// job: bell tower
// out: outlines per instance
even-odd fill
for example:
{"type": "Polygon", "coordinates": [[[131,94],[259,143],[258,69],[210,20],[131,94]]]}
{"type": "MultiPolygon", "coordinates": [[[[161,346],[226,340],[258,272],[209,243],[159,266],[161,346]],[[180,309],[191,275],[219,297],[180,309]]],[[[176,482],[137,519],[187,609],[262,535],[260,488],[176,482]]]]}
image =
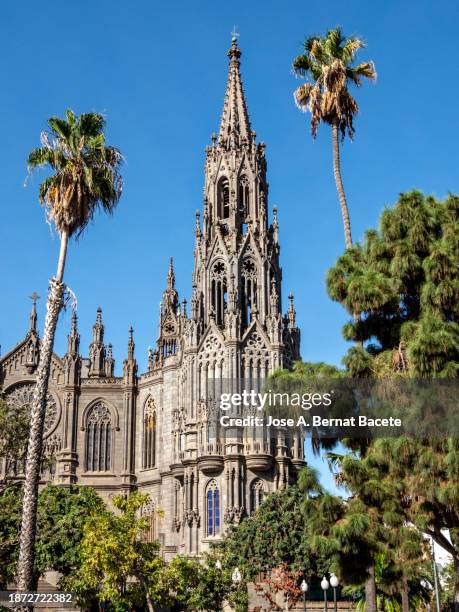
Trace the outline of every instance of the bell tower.
{"type": "Polygon", "coordinates": [[[279,262],[280,249],[278,239],[279,231],[276,208],[273,210],[272,223],[268,222],[268,185],[266,174],[265,144],[257,141],[256,134],[251,127],[240,71],[241,52],[236,39],[233,35],[231,47],[228,52],[229,70],[219,134],[212,134],[211,145],[206,147],[204,202],[202,229],[198,212],[195,233],[195,266],[193,278],[192,315],[198,322],[201,333],[213,322],[229,340],[241,341],[256,321],[266,331],[275,354],[268,370],[289,366],[292,360],[299,358],[299,330],[288,326],[287,319],[282,317],[281,282],[282,274],[279,262]]]}

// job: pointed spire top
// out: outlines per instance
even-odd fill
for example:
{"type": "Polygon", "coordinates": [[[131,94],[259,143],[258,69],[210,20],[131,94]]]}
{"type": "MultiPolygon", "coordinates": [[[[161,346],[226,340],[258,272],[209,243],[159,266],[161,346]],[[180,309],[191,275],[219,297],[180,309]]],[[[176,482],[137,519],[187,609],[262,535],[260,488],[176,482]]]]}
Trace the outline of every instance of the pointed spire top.
{"type": "Polygon", "coordinates": [[[37,322],[37,316],[36,305],[37,301],[41,297],[35,292],[34,291],[30,297],[32,301],[32,307],[31,312],[29,318],[29,333],[32,332],[36,332],[37,322]]]}
{"type": "Polygon", "coordinates": [[[75,309],[72,314],[70,332],[68,336],[68,353],[72,355],[77,355],[79,351],[80,336],[78,332],[77,325],[78,318],[75,309]]]}
{"type": "Polygon", "coordinates": [[[295,328],[296,324],[296,310],[294,304],[294,297],[292,292],[290,292],[288,297],[289,301],[288,315],[289,327],[291,329],[295,328]]]}
{"type": "Polygon", "coordinates": [[[129,329],[128,350],[128,359],[133,359],[134,355],[135,343],[134,345],[133,333],[134,331],[132,326],[131,325],[129,329]]]}
{"type": "Polygon", "coordinates": [[[219,135],[219,143],[228,148],[241,145],[241,141],[249,142],[252,138],[252,134],[239,67],[240,65],[239,58],[242,55],[237,43],[238,34],[235,27],[232,33],[232,44],[227,54],[230,58],[229,67],[229,72],[219,135]]]}
{"type": "Polygon", "coordinates": [[[196,210],[195,221],[195,235],[196,239],[199,239],[201,236],[200,217],[200,211],[198,210],[196,210]]]}
{"type": "Polygon", "coordinates": [[[175,276],[173,266],[173,259],[174,258],[170,257],[170,263],[168,273],[167,281],[167,285],[168,289],[173,289],[175,284],[175,276]]]}
{"type": "Polygon", "coordinates": [[[93,326],[93,343],[99,344],[103,342],[104,334],[104,326],[102,320],[102,310],[100,306],[97,309],[96,320],[93,326]]]}

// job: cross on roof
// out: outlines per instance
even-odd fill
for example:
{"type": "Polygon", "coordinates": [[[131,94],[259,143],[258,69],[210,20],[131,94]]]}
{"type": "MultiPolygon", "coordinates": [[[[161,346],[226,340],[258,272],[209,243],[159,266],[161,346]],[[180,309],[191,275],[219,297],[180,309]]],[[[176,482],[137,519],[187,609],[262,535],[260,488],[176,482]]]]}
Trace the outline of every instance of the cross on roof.
{"type": "Polygon", "coordinates": [[[238,31],[237,32],[237,27],[235,24],[231,33],[232,37],[232,40],[235,42],[239,36],[240,35],[238,31]]]}
{"type": "Polygon", "coordinates": [[[29,296],[31,300],[32,300],[34,305],[36,305],[38,299],[40,299],[40,296],[34,291],[31,296],[29,296]]]}

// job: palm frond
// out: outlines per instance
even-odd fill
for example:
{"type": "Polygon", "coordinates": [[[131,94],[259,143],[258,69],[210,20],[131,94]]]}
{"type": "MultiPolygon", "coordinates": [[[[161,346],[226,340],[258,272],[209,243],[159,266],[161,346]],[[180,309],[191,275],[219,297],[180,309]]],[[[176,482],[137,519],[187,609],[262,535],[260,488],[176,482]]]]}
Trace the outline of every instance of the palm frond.
{"type": "Polygon", "coordinates": [[[82,113],[79,119],[80,129],[81,133],[88,137],[95,137],[103,135],[102,133],[105,126],[105,119],[102,114],[96,113],[82,113]]]}
{"type": "Polygon", "coordinates": [[[67,121],[58,117],[54,116],[48,119],[48,123],[55,137],[60,137],[66,140],[68,139],[71,133],[71,127],[67,121]]]}
{"type": "Polygon", "coordinates": [[[348,64],[352,62],[358,50],[365,47],[365,42],[357,37],[353,37],[348,39],[342,49],[342,58],[345,63],[348,64]]]}
{"type": "Polygon", "coordinates": [[[54,167],[55,156],[53,150],[46,147],[39,147],[34,149],[30,152],[28,157],[27,162],[29,169],[36,168],[48,164],[54,167]]]}
{"type": "Polygon", "coordinates": [[[49,217],[60,232],[65,231],[78,237],[92,220],[97,209],[101,208],[104,212],[111,213],[119,201],[122,191],[122,178],[118,170],[123,160],[121,154],[115,147],[105,145],[105,136],[103,132],[106,119],[99,113],[87,113],[77,117],[71,110],[67,110],[65,119],[53,116],[48,122],[52,132],[42,134],[42,146],[31,151],[28,158],[29,170],[42,166],[47,166],[54,172],[40,185],[39,194],[40,202],[46,206],[49,217]]]}
{"type": "Polygon", "coordinates": [[[342,44],[344,39],[341,28],[339,27],[328,31],[324,41],[324,45],[327,52],[331,58],[341,59],[342,53],[342,44]]]}

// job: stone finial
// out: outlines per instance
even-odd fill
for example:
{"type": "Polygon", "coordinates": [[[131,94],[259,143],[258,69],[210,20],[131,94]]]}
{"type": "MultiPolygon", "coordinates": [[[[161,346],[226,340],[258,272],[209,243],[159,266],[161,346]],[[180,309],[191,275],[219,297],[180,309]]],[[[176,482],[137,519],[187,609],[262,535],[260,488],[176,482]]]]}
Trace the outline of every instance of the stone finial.
{"type": "Polygon", "coordinates": [[[129,329],[128,348],[128,359],[133,359],[134,357],[134,353],[135,345],[133,337],[133,333],[134,331],[132,326],[131,325],[129,329]]]}
{"type": "Polygon", "coordinates": [[[72,355],[77,355],[79,351],[80,336],[78,332],[78,327],[77,325],[78,319],[77,315],[75,311],[73,311],[71,321],[71,327],[70,332],[68,336],[68,353],[72,355]]]}
{"type": "Polygon", "coordinates": [[[173,259],[174,258],[170,257],[170,261],[167,279],[167,285],[168,289],[173,289],[175,285],[175,277],[173,265],[173,259]]]}
{"type": "Polygon", "coordinates": [[[196,210],[195,217],[195,234],[196,240],[199,240],[201,237],[200,216],[200,211],[198,210],[196,210]]]}
{"type": "Polygon", "coordinates": [[[113,348],[111,343],[109,343],[107,347],[107,351],[105,363],[106,376],[111,377],[114,375],[114,371],[115,361],[113,357],[113,348]]]}
{"type": "Polygon", "coordinates": [[[36,326],[37,328],[37,314],[36,307],[37,301],[41,297],[35,292],[34,291],[30,297],[32,301],[32,307],[31,312],[29,318],[29,333],[31,332],[35,332],[37,331],[36,326]]]}
{"type": "Polygon", "coordinates": [[[288,317],[289,326],[291,329],[296,327],[296,310],[294,304],[294,296],[292,292],[290,292],[288,298],[289,300],[288,317]]]}
{"type": "Polygon", "coordinates": [[[104,336],[104,326],[102,320],[102,310],[100,306],[97,309],[96,320],[93,326],[93,343],[102,343],[104,336]]]}

